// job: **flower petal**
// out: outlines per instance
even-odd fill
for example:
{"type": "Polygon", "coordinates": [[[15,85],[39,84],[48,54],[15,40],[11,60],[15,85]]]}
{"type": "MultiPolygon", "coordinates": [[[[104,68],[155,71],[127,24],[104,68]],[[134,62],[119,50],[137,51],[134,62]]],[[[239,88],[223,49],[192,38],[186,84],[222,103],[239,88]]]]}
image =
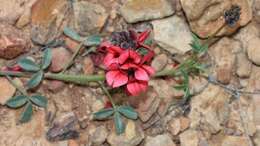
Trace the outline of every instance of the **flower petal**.
{"type": "Polygon", "coordinates": [[[107,50],[108,52],[116,54],[124,52],[123,51],[123,49],[117,46],[113,46],[113,45],[107,48],[107,50]]]}
{"type": "Polygon", "coordinates": [[[103,63],[104,61],[104,65],[108,68],[111,64],[116,63],[118,63],[118,58],[115,58],[114,55],[115,54],[109,53],[105,56],[103,63]]]}
{"type": "Polygon", "coordinates": [[[153,50],[148,49],[148,53],[144,56],[143,56],[141,64],[142,64],[146,62],[150,62],[152,58],[153,58],[155,54],[153,50]]]}
{"type": "Polygon", "coordinates": [[[129,50],[125,50],[124,52],[120,54],[119,59],[119,63],[121,64],[125,63],[125,61],[129,58],[130,52],[129,54],[129,50]]]}
{"type": "Polygon", "coordinates": [[[135,81],[137,82],[128,83],[127,85],[127,89],[128,93],[129,93],[133,96],[137,96],[138,95],[142,92],[146,91],[148,86],[148,83],[146,82],[141,82],[135,81]]]}
{"type": "Polygon", "coordinates": [[[155,74],[155,71],[153,67],[146,65],[142,65],[142,69],[143,67],[146,71],[146,73],[147,71],[150,76],[151,76],[155,74]]]}
{"type": "Polygon", "coordinates": [[[126,63],[122,65],[121,64],[120,69],[127,70],[131,68],[138,68],[138,66],[132,63],[126,63]]]}
{"type": "Polygon", "coordinates": [[[150,30],[149,30],[142,32],[138,37],[138,42],[141,43],[142,43],[146,40],[150,33],[150,30]]]}
{"type": "Polygon", "coordinates": [[[148,72],[147,74],[146,70],[142,69],[140,66],[135,72],[135,78],[138,80],[144,81],[148,81],[149,79],[148,72]]]}
{"type": "Polygon", "coordinates": [[[114,70],[116,71],[110,71],[106,73],[106,80],[109,86],[111,86],[113,88],[119,87],[125,85],[128,81],[128,76],[124,73],[118,70],[114,70]]]}
{"type": "Polygon", "coordinates": [[[129,52],[130,54],[130,58],[131,58],[135,61],[133,62],[137,64],[140,63],[141,59],[141,56],[135,51],[130,50],[129,52]]]}

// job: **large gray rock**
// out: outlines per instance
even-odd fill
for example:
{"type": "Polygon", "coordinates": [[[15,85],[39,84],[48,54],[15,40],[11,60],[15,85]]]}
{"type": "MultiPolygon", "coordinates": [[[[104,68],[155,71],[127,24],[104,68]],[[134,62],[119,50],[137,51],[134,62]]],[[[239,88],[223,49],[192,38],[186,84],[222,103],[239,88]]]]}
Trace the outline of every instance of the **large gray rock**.
{"type": "Polygon", "coordinates": [[[152,21],[152,23],[154,30],[154,38],[157,43],[163,48],[173,54],[178,53],[183,54],[188,51],[191,50],[190,44],[192,40],[192,34],[190,31],[188,26],[185,21],[181,18],[177,16],[173,16],[165,19],[152,21]]]}
{"type": "Polygon", "coordinates": [[[88,35],[92,33],[98,33],[105,23],[106,19],[107,19],[108,15],[104,7],[98,4],[96,4],[86,1],[82,1],[78,2],[75,2],[73,6],[74,7],[75,23],[74,23],[76,31],[81,34],[84,35],[88,35]]]}
{"type": "Polygon", "coordinates": [[[172,15],[174,13],[173,4],[171,3],[167,0],[129,0],[121,7],[120,11],[122,15],[125,19],[127,22],[132,23],[136,22],[141,21],[156,19],[161,18],[172,15]]]}

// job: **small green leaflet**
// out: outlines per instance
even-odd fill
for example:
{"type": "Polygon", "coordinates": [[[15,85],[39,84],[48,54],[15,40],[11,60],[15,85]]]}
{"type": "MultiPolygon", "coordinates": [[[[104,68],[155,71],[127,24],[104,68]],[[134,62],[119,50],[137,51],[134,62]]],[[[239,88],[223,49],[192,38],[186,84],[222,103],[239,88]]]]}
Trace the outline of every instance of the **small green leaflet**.
{"type": "Polygon", "coordinates": [[[119,108],[118,106],[118,110],[117,108],[118,112],[119,112],[126,117],[130,119],[136,120],[138,117],[137,111],[136,113],[135,111],[132,107],[128,106],[120,106],[119,108]]]}
{"type": "Polygon", "coordinates": [[[94,114],[94,119],[98,120],[102,120],[106,119],[111,116],[113,115],[114,111],[114,109],[112,108],[108,108],[110,109],[103,109],[95,113],[94,114]]]}
{"type": "Polygon", "coordinates": [[[13,97],[6,102],[6,105],[11,108],[18,108],[24,105],[27,101],[27,97],[24,95],[20,95],[13,97]]]}
{"type": "Polygon", "coordinates": [[[33,72],[41,70],[40,69],[40,67],[31,60],[27,58],[22,58],[24,59],[19,60],[18,65],[22,68],[27,71],[33,72]]]}
{"type": "Polygon", "coordinates": [[[74,40],[78,41],[82,41],[82,37],[76,32],[70,28],[66,27],[65,27],[63,31],[65,35],[69,37],[74,40]]]}
{"type": "Polygon", "coordinates": [[[40,72],[35,73],[32,77],[27,83],[28,88],[31,88],[29,89],[34,88],[40,84],[43,77],[43,71],[38,71],[40,72]]]}
{"type": "Polygon", "coordinates": [[[50,48],[46,48],[44,52],[43,58],[42,61],[41,69],[44,70],[48,68],[48,67],[51,63],[52,56],[51,51],[51,49],[50,48]]]}
{"type": "Polygon", "coordinates": [[[101,37],[97,35],[93,35],[88,37],[87,38],[84,42],[84,45],[87,46],[96,46],[100,44],[101,42],[101,37]]]}
{"type": "Polygon", "coordinates": [[[26,106],[25,106],[20,118],[20,122],[23,123],[30,121],[31,118],[33,113],[33,107],[31,102],[27,102],[26,106]]]}
{"type": "Polygon", "coordinates": [[[40,107],[46,108],[47,106],[47,100],[45,96],[38,95],[34,95],[30,97],[30,100],[35,104],[40,107]]]}
{"type": "Polygon", "coordinates": [[[113,115],[114,125],[115,123],[116,132],[118,135],[123,133],[125,129],[125,126],[123,122],[122,116],[125,116],[126,118],[136,120],[138,117],[138,115],[132,107],[128,106],[116,106],[115,108],[103,109],[95,113],[94,114],[94,119],[99,120],[103,120],[108,118],[113,115]]]}
{"type": "Polygon", "coordinates": [[[199,38],[194,34],[192,34],[193,40],[191,44],[189,45],[191,46],[193,51],[196,53],[203,53],[203,52],[207,51],[208,47],[207,43],[206,45],[202,45],[199,38]]]}
{"type": "Polygon", "coordinates": [[[117,134],[119,135],[123,133],[125,129],[125,127],[120,114],[119,112],[115,112],[114,115],[114,121],[117,134]]]}

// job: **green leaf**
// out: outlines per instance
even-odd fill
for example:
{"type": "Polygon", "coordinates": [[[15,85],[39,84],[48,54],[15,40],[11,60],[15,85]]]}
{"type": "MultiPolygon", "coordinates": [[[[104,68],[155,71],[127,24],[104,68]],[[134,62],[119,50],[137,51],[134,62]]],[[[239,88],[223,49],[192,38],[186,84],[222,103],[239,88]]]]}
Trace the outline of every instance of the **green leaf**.
{"type": "Polygon", "coordinates": [[[119,135],[123,133],[125,128],[124,124],[121,118],[121,116],[119,112],[115,112],[114,115],[114,121],[117,135],[118,134],[119,135]]]}
{"type": "Polygon", "coordinates": [[[48,68],[48,67],[51,63],[52,56],[51,51],[51,49],[50,48],[46,48],[44,52],[44,54],[42,62],[42,68],[43,70],[47,68],[48,68]]]}
{"type": "Polygon", "coordinates": [[[177,90],[181,90],[185,89],[185,85],[184,84],[180,84],[182,85],[175,86],[173,87],[177,90]]]}
{"type": "Polygon", "coordinates": [[[22,68],[27,71],[32,71],[33,72],[41,70],[40,69],[40,67],[31,60],[27,58],[25,58],[21,59],[18,63],[18,65],[22,68]]]}
{"type": "Polygon", "coordinates": [[[143,55],[143,56],[147,54],[148,52],[148,50],[142,47],[137,50],[139,54],[143,55]]]}
{"type": "Polygon", "coordinates": [[[43,71],[38,71],[40,72],[35,73],[32,77],[27,83],[28,88],[34,88],[40,84],[43,77],[43,71]]]}
{"type": "Polygon", "coordinates": [[[66,27],[65,27],[63,31],[65,35],[69,37],[74,40],[78,41],[82,41],[82,37],[76,32],[70,28],[66,27]]]}
{"type": "Polygon", "coordinates": [[[38,95],[34,95],[30,97],[30,100],[35,104],[38,106],[46,108],[47,106],[47,100],[45,96],[38,95]]]}
{"type": "Polygon", "coordinates": [[[103,109],[95,113],[94,114],[94,119],[99,120],[103,120],[111,116],[112,114],[113,116],[114,110],[111,108],[107,109],[103,109]]]}
{"type": "Polygon", "coordinates": [[[207,44],[203,45],[201,43],[199,38],[194,34],[192,34],[193,40],[191,44],[189,45],[191,46],[193,51],[196,53],[202,53],[206,51],[207,51],[208,47],[208,45],[207,44]]]}
{"type": "Polygon", "coordinates": [[[27,102],[26,106],[25,107],[23,112],[22,113],[22,114],[20,118],[20,122],[23,123],[30,121],[31,118],[33,113],[33,107],[31,102],[27,102]]]}
{"type": "Polygon", "coordinates": [[[87,46],[96,46],[100,44],[101,42],[101,37],[97,35],[93,35],[88,37],[87,38],[84,42],[84,45],[87,46]]]}
{"type": "Polygon", "coordinates": [[[6,102],[6,105],[11,108],[18,108],[24,105],[27,101],[27,97],[23,95],[20,95],[13,97],[6,102]]]}
{"type": "Polygon", "coordinates": [[[138,114],[137,113],[132,107],[128,106],[120,106],[118,109],[119,112],[126,117],[130,119],[136,120],[138,118],[138,114]]]}

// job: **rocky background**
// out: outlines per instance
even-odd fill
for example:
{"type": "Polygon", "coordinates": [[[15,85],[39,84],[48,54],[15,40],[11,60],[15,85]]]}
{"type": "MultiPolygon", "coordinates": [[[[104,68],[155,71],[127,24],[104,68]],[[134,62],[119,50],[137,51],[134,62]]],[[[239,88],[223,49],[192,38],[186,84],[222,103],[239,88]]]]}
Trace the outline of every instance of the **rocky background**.
{"type": "MultiPolygon", "coordinates": [[[[205,39],[221,28],[214,41],[210,44],[209,52],[214,62],[210,69],[213,75],[219,82],[241,90],[253,92],[260,91],[260,0],[113,0],[4,0],[0,0],[0,67],[8,65],[12,66],[20,57],[31,56],[36,60],[40,57],[40,46],[45,46],[54,40],[66,40],[63,46],[52,49],[53,57],[52,64],[48,71],[55,72],[61,72],[66,61],[72,56],[78,43],[62,35],[62,31],[65,25],[71,27],[83,36],[94,34],[100,34],[107,36],[112,32],[134,27],[139,30],[144,30],[148,28],[153,28],[153,37],[157,44],[154,48],[156,55],[151,65],[158,71],[171,66],[176,58],[184,58],[184,54],[192,48],[188,45],[192,39],[192,32],[205,39]],[[234,4],[241,6],[241,17],[236,26],[220,28],[224,24],[223,12],[234,4]]],[[[176,81],[169,78],[151,80],[148,93],[140,97],[123,98],[119,95],[114,95],[117,100],[124,100],[136,108],[139,114],[139,121],[127,121],[125,135],[116,136],[112,120],[98,122],[92,120],[91,113],[98,111],[106,106],[107,100],[100,88],[84,87],[66,84],[58,81],[44,81],[38,90],[48,97],[48,109],[35,109],[33,119],[27,124],[18,124],[20,110],[12,110],[3,105],[14,94],[16,89],[4,78],[0,78],[0,146],[7,146],[138,146],[253,146],[260,146],[260,94],[243,94],[239,98],[235,98],[225,90],[217,85],[209,84],[207,80],[198,77],[192,79],[190,86],[194,95],[189,106],[183,113],[177,109],[167,110],[182,97],[183,93],[175,90],[176,81]]],[[[75,64],[68,72],[74,74],[94,74],[98,72],[89,56],[78,56],[75,64]]],[[[15,79],[23,84],[27,79],[15,79]]]]}

